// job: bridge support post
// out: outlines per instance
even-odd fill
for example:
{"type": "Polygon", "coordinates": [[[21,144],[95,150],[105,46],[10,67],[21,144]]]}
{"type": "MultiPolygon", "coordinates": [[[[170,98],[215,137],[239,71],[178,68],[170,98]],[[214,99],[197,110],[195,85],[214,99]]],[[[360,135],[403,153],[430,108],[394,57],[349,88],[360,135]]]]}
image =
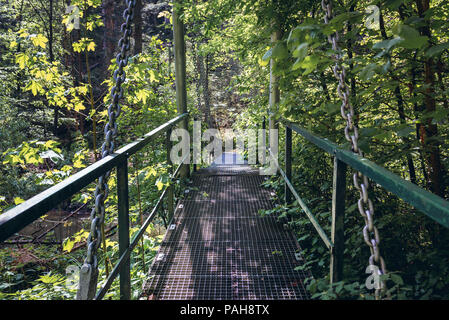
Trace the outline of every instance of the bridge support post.
{"type": "MultiPolygon", "coordinates": [[[[118,224],[119,256],[121,256],[128,248],[130,244],[129,233],[129,209],[128,186],[128,160],[125,161],[117,166],[117,185],[118,207],[118,224]]],[[[130,260],[128,259],[121,268],[119,277],[120,279],[120,300],[131,300],[130,267],[130,260]]]]}
{"type": "MultiPolygon", "coordinates": [[[[187,112],[186,73],[186,63],[185,40],[184,33],[185,35],[184,24],[179,17],[182,11],[182,0],[175,0],[173,8],[173,29],[174,45],[175,67],[175,75],[176,97],[178,114],[188,113],[187,112]]],[[[190,164],[184,164],[180,171],[180,177],[190,177],[190,164]]],[[[188,130],[188,121],[186,117],[180,124],[180,128],[183,129],[188,130]]]]}
{"type": "MultiPolygon", "coordinates": [[[[174,212],[174,194],[173,181],[170,181],[170,185],[167,188],[167,222],[168,224],[171,220],[173,216],[174,212]]],[[[170,153],[172,145],[170,137],[173,130],[169,129],[166,134],[166,139],[167,159],[167,163],[170,167],[172,164],[170,156],[170,153]]],[[[170,174],[173,174],[174,172],[173,168],[168,169],[170,170],[170,174]]]]}
{"type": "Polygon", "coordinates": [[[330,284],[341,281],[343,277],[343,272],[344,240],[345,201],[347,165],[339,160],[335,156],[334,160],[333,181],[332,210],[332,216],[331,239],[333,246],[331,249],[330,272],[330,284]]]}
{"type": "Polygon", "coordinates": [[[257,164],[259,164],[263,166],[266,165],[267,146],[266,145],[266,118],[264,115],[262,125],[262,129],[261,133],[259,130],[258,135],[258,147],[257,151],[258,153],[257,160],[257,164]]]}
{"type": "Polygon", "coordinates": [[[193,165],[193,172],[197,172],[197,160],[202,158],[201,157],[201,126],[197,124],[198,119],[194,116],[193,133],[191,139],[192,145],[193,165]]]}
{"type": "MultiPolygon", "coordinates": [[[[278,106],[280,101],[279,78],[274,73],[274,68],[275,62],[272,58],[270,61],[270,75],[269,98],[269,148],[272,149],[274,144],[278,144],[278,141],[276,141],[270,132],[272,130],[276,130],[279,128],[278,124],[274,118],[273,120],[273,114],[278,110],[278,106]]],[[[276,29],[271,35],[271,42],[275,45],[277,41],[281,40],[281,32],[278,26],[276,29]]]]}
{"type": "MultiPolygon", "coordinates": [[[[275,62],[272,58],[270,61],[270,81],[269,94],[270,92],[269,99],[269,130],[277,129],[278,127],[277,123],[272,119],[272,114],[277,111],[277,107],[280,101],[280,93],[278,81],[278,77],[274,73],[274,66],[275,62]]],[[[275,30],[271,36],[271,41],[273,45],[281,38],[281,34],[280,30],[275,30]]],[[[270,145],[272,142],[270,140],[270,145]]]]}
{"type": "MultiPolygon", "coordinates": [[[[285,173],[287,178],[291,183],[292,177],[292,130],[287,125],[285,128],[285,173]]],[[[288,186],[287,182],[285,182],[285,202],[287,205],[291,203],[292,197],[292,193],[288,186]]]]}

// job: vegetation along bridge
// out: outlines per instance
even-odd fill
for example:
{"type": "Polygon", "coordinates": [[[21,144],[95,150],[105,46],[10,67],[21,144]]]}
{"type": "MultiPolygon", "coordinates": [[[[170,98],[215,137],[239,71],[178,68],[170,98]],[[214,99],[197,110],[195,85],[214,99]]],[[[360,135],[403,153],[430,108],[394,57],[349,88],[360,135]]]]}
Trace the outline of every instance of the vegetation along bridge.
{"type": "MultiPolygon", "coordinates": [[[[137,0],[127,0],[117,62],[108,114],[109,119],[104,129],[105,135],[101,159],[67,179],[0,215],[0,241],[4,241],[43,215],[93,182],[97,182],[94,198],[94,205],[90,216],[91,228],[87,243],[86,258],[80,272],[77,299],[103,299],[117,277],[120,283],[120,298],[131,299],[131,254],[138,246],[146,231],[165,205],[169,213],[167,231],[150,269],[141,294],[141,299],[310,299],[304,280],[312,275],[301,267],[308,261],[288,225],[288,217],[260,214],[275,207],[273,192],[263,186],[266,179],[253,165],[235,163],[236,153],[223,153],[223,158],[233,160],[199,169],[184,162],[170,171],[170,181],[163,187],[158,202],[142,222],[139,230],[130,238],[129,195],[129,176],[130,158],[162,137],[166,142],[167,163],[172,164],[169,156],[172,149],[171,134],[177,128],[190,129],[192,118],[187,110],[186,93],[186,68],[184,28],[176,6],[173,13],[177,116],[123,147],[116,149],[117,121],[121,113],[120,100],[124,97],[122,88],[126,79],[125,68],[128,64],[133,14],[137,0]],[[105,202],[109,195],[108,181],[115,169],[116,182],[119,258],[106,279],[98,289],[98,252],[104,237],[102,230],[105,214],[105,202]],[[175,194],[177,181],[182,181],[179,196],[175,194]]],[[[373,203],[369,196],[369,180],[400,198],[445,228],[449,228],[449,203],[439,196],[429,192],[366,159],[358,145],[359,132],[354,120],[357,116],[349,100],[349,92],[345,82],[345,72],[338,45],[338,33],[329,34],[329,44],[336,53],[333,57],[335,65],[333,71],[337,77],[342,116],[345,124],[344,132],[351,150],[339,146],[276,114],[274,108],[279,102],[278,79],[273,73],[270,78],[270,104],[268,128],[265,128],[265,117],[260,126],[266,129],[279,129],[283,136],[282,143],[283,159],[279,160],[272,148],[278,141],[271,140],[264,152],[274,163],[278,176],[282,177],[285,188],[283,203],[300,208],[310,221],[330,254],[329,269],[330,284],[343,280],[344,256],[347,170],[350,166],[354,171],[351,180],[360,197],[356,206],[364,221],[360,231],[371,254],[367,259],[377,298],[388,298],[388,271],[380,250],[380,235],[375,223],[373,203]],[[333,157],[332,210],[329,235],[310,209],[307,203],[295,189],[292,182],[293,133],[303,138],[304,143],[313,145],[333,157]]],[[[322,1],[326,24],[331,23],[333,16],[330,1],[322,1]]],[[[369,275],[360,270],[361,278],[369,275]]],[[[273,40],[280,36],[274,31],[273,40]]]]}

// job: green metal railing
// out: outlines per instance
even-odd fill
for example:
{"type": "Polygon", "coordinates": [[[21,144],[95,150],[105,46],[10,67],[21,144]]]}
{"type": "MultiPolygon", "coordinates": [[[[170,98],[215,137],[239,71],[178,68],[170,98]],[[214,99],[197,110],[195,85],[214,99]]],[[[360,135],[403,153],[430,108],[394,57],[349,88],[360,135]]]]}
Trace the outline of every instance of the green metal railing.
{"type": "Polygon", "coordinates": [[[414,184],[401,178],[393,173],[363,157],[342,148],[330,141],[314,134],[286,119],[281,118],[276,122],[285,126],[285,171],[280,167],[270,149],[270,154],[285,182],[285,202],[290,204],[293,196],[309,218],[319,235],[331,253],[330,272],[331,283],[342,280],[343,266],[344,238],[345,203],[346,177],[347,165],[360,172],[387,190],[414,207],[441,225],[449,228],[449,202],[438,196],[421,188],[414,184]],[[333,183],[331,240],[330,240],[308,207],[295,190],[292,183],[292,130],[326,152],[334,156],[333,183]]]}
{"type": "MultiPolygon", "coordinates": [[[[290,204],[294,197],[308,217],[331,254],[330,268],[331,282],[342,280],[343,266],[346,175],[348,165],[352,167],[434,220],[445,227],[449,227],[449,202],[401,178],[389,171],[362,157],[308,131],[296,124],[284,119],[278,119],[277,122],[285,126],[285,169],[281,168],[270,149],[270,154],[285,182],[285,201],[290,204]],[[293,131],[334,157],[331,235],[330,239],[306,204],[293,187],[292,180],[292,135],[293,131]]],[[[165,188],[155,206],[139,230],[130,241],[129,232],[128,165],[128,159],[160,135],[166,133],[167,160],[170,164],[169,156],[171,148],[170,136],[174,126],[181,122],[187,120],[188,114],[184,113],[148,133],[143,137],[93,164],[65,180],[6,212],[0,216],[0,243],[25,227],[71,196],[80,191],[108,171],[117,168],[117,175],[119,259],[106,281],[96,294],[95,299],[102,299],[118,274],[120,279],[120,299],[131,299],[130,273],[130,256],[163,203],[164,198],[168,199],[169,214],[173,215],[174,201],[174,194],[172,185],[165,188]]],[[[182,164],[171,174],[171,179],[175,179],[181,171],[182,164]]]]}
{"type": "MultiPolygon", "coordinates": [[[[96,299],[102,299],[116,277],[120,276],[120,298],[129,300],[131,296],[130,273],[130,255],[147,228],[156,215],[163,202],[164,197],[168,198],[169,215],[174,213],[169,210],[173,210],[174,194],[171,185],[164,189],[156,205],[132,240],[129,239],[129,210],[128,177],[128,159],[160,135],[166,132],[167,161],[169,161],[171,146],[170,138],[173,127],[182,121],[187,121],[188,114],[184,113],[161,125],[134,142],[127,145],[110,155],[98,161],[63,181],[4,213],[0,215],[0,242],[2,242],[45,214],[50,210],[94,181],[99,177],[112,169],[117,168],[118,223],[119,253],[120,258],[103,286],[96,294],[96,299]]],[[[183,163],[171,175],[172,181],[178,175],[183,163]]]]}

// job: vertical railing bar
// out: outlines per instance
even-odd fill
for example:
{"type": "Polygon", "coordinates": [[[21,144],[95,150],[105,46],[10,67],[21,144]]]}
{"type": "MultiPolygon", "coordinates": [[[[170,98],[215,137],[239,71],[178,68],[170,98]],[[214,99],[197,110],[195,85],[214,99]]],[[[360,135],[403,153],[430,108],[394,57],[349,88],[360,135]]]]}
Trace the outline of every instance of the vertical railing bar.
{"type": "MultiPolygon", "coordinates": [[[[196,154],[196,150],[195,149],[197,141],[195,141],[195,123],[196,123],[198,119],[195,116],[194,119],[194,123],[193,128],[192,141],[191,141],[193,146],[192,150],[193,158],[193,172],[197,172],[197,163],[195,158],[196,154]]],[[[201,144],[201,138],[199,138],[199,143],[201,144]]],[[[201,145],[199,147],[200,151],[201,149],[201,145]]],[[[201,132],[201,127],[200,130],[201,132]]]]}
{"type": "MultiPolygon", "coordinates": [[[[190,159],[189,162],[188,161],[186,165],[185,163],[186,171],[186,178],[190,179],[191,177],[192,171],[191,173],[190,159]]],[[[188,126],[189,120],[189,115],[186,119],[186,123],[185,126],[186,126],[185,130],[189,130],[188,126]]],[[[191,142],[190,140],[190,144],[191,146],[191,142]]],[[[192,157],[188,157],[189,159],[192,157]]],[[[193,136],[192,134],[191,136],[193,136]]],[[[190,153],[190,150],[189,151],[190,153]]]]}
{"type": "MultiPolygon", "coordinates": [[[[128,158],[117,166],[117,185],[118,207],[118,227],[119,249],[119,256],[122,256],[128,248],[130,244],[130,237],[129,232],[130,228],[129,213],[128,175],[128,158]]],[[[131,300],[130,268],[130,259],[129,257],[120,270],[120,300],[131,300]]]]}
{"type": "MultiPolygon", "coordinates": [[[[266,138],[266,118],[264,115],[262,125],[262,134],[263,140],[261,144],[259,141],[259,145],[263,146],[262,147],[262,157],[260,160],[262,162],[261,165],[265,165],[266,163],[266,145],[267,147],[266,138]]],[[[259,159],[259,157],[257,157],[258,161],[259,159]]],[[[261,151],[260,149],[259,151],[261,151]]]]}
{"type": "MultiPolygon", "coordinates": [[[[285,173],[288,180],[292,181],[292,130],[287,125],[285,128],[285,173]]],[[[285,202],[287,205],[291,203],[292,198],[292,194],[290,189],[287,184],[287,182],[286,181],[284,186],[285,194],[285,202]]]]}
{"type": "Polygon", "coordinates": [[[334,245],[331,249],[330,272],[330,284],[343,280],[343,269],[344,247],[344,230],[345,208],[346,179],[347,165],[343,162],[334,157],[333,183],[332,206],[332,217],[331,236],[331,240],[334,245]]]}
{"type": "MultiPolygon", "coordinates": [[[[174,211],[174,195],[173,184],[173,180],[170,180],[170,184],[167,189],[167,222],[171,221],[174,211]]],[[[167,163],[170,167],[169,171],[173,178],[173,172],[172,163],[170,155],[171,147],[172,147],[171,136],[172,130],[171,127],[168,131],[167,129],[166,138],[167,159],[167,163]]]]}

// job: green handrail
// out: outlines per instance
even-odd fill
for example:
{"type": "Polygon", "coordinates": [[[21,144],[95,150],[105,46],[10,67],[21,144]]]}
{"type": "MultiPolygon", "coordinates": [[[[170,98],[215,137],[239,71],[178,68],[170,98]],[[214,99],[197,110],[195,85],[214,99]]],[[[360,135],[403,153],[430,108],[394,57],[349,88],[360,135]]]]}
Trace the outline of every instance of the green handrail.
{"type": "MultiPolygon", "coordinates": [[[[113,269],[106,282],[96,294],[95,299],[102,299],[116,277],[120,274],[120,299],[131,299],[130,262],[130,255],[150,223],[154,218],[161,205],[164,198],[168,192],[169,187],[165,188],[151,213],[130,243],[129,236],[128,169],[128,158],[140,150],[161,133],[166,133],[167,142],[169,141],[173,127],[189,115],[184,113],[161,125],[134,142],[129,144],[110,155],[91,165],[67,179],[39,194],[1,215],[0,216],[0,242],[5,240],[26,226],[34,221],[67,198],[78,192],[103,174],[115,167],[117,171],[118,220],[119,228],[119,247],[120,259],[113,269]]],[[[181,163],[170,178],[174,180],[180,171],[181,163]]],[[[166,151],[170,153],[170,144],[168,143],[166,151]]],[[[169,197],[168,201],[174,201],[169,197]]]]}
{"type": "Polygon", "coordinates": [[[141,138],[125,146],[114,153],[98,161],[77,173],[54,186],[42,192],[21,204],[0,215],[0,242],[2,242],[34,221],[69,197],[75,194],[88,185],[103,174],[124,162],[132,155],[139,151],[160,134],[165,132],[174,126],[189,115],[185,113],[172,119],[146,134],[141,138]]]}
{"type": "Polygon", "coordinates": [[[446,200],[402,178],[382,167],[363,157],[342,148],[329,140],[322,138],[312,133],[292,122],[286,119],[281,118],[278,121],[302,136],[307,140],[328,153],[332,154],[339,160],[360,172],[390,192],[396,195],[400,198],[443,226],[449,228],[449,201],[446,200]]]}
{"type": "Polygon", "coordinates": [[[449,202],[442,198],[417,186],[363,157],[344,149],[332,142],[315,134],[284,118],[273,120],[284,125],[286,129],[285,152],[285,173],[275,160],[276,164],[285,182],[285,202],[289,204],[293,195],[330,251],[330,284],[343,279],[344,241],[345,201],[346,175],[347,165],[363,174],[385,189],[396,195],[401,199],[414,207],[441,225],[449,228],[449,202]],[[329,239],[316,219],[294,188],[291,182],[292,176],[292,141],[291,134],[292,130],[308,141],[330,154],[334,156],[332,203],[332,215],[331,238],[329,239]]]}

